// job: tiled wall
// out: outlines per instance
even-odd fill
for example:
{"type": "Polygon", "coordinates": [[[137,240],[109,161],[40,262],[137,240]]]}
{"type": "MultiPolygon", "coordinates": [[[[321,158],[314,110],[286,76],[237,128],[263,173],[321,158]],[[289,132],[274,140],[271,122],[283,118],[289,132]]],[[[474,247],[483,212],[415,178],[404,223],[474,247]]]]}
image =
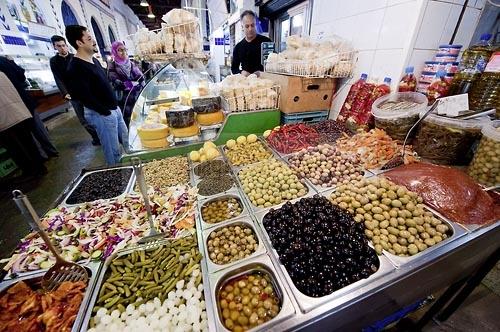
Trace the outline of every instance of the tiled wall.
{"type": "MultiPolygon", "coordinates": [[[[454,0],[443,1],[431,0],[425,3],[423,19],[419,28],[416,32],[416,40],[409,59],[409,64],[414,65],[417,77],[419,76],[425,61],[431,61],[436,53],[437,47],[441,44],[449,44],[459,19],[460,13],[466,0],[454,0]]],[[[462,51],[468,47],[470,43],[480,17],[481,11],[484,6],[486,0],[471,0],[468,3],[453,43],[463,45],[462,51]]]]}
{"type": "Polygon", "coordinates": [[[386,75],[394,80],[399,80],[400,76],[404,69],[408,53],[412,46],[414,32],[420,19],[420,14],[425,0],[354,0],[344,1],[314,0],[311,32],[312,36],[335,34],[349,40],[358,51],[358,59],[352,79],[344,80],[340,88],[332,106],[331,118],[335,118],[351,86],[359,77],[361,73],[367,73],[370,78],[378,78],[381,82],[386,75]]]}
{"type": "MultiPolygon", "coordinates": [[[[436,52],[438,45],[449,43],[465,0],[369,0],[315,0],[313,4],[311,31],[312,36],[336,34],[352,42],[354,47],[359,51],[357,62],[352,79],[343,80],[332,106],[330,117],[335,118],[351,86],[363,72],[368,74],[370,78],[377,78],[381,80],[386,76],[398,81],[402,75],[405,67],[409,65],[414,65],[418,76],[425,60],[431,60],[436,52]]],[[[478,22],[480,14],[486,0],[470,0],[455,39],[453,43],[468,46],[478,22]]]]}

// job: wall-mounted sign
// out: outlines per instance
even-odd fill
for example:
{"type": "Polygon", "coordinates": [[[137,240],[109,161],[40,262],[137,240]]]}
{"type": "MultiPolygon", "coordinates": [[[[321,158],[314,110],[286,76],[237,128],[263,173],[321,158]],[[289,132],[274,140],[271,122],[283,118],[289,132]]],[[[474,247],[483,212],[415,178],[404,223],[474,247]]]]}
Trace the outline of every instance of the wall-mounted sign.
{"type": "Polygon", "coordinates": [[[25,38],[27,38],[27,35],[23,35],[18,29],[14,20],[12,16],[6,1],[0,1],[0,36],[2,47],[2,53],[7,54],[30,54],[29,48],[27,46],[25,38]]]}

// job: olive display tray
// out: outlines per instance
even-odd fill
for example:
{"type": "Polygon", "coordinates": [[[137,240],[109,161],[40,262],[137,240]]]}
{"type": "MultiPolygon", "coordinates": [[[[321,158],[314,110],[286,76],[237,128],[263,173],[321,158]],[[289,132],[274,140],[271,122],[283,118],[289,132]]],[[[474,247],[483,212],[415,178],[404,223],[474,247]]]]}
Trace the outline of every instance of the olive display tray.
{"type": "Polygon", "coordinates": [[[202,234],[203,242],[203,248],[206,259],[208,269],[209,273],[213,273],[217,271],[231,267],[240,262],[243,262],[252,258],[259,255],[267,253],[264,243],[261,236],[258,231],[253,221],[249,216],[245,218],[240,218],[231,222],[227,222],[217,227],[205,230],[202,234]],[[213,262],[209,256],[208,248],[208,244],[209,237],[211,233],[225,227],[234,226],[238,226],[238,225],[247,227],[251,228],[258,243],[258,248],[251,254],[247,257],[225,264],[218,264],[213,262]]]}
{"type": "MultiPolygon", "coordinates": [[[[237,172],[235,172],[235,177],[242,194],[250,210],[255,213],[258,213],[262,211],[267,211],[272,208],[278,208],[287,202],[302,198],[309,197],[315,194],[316,192],[309,182],[305,179],[299,179],[302,184],[306,187],[307,191],[305,195],[289,200],[285,200],[278,204],[267,207],[258,207],[253,204],[246,193],[244,191],[243,186],[239,178],[238,174],[240,170],[237,172]]],[[[290,166],[280,158],[278,161],[284,164],[288,167],[290,166]]],[[[247,167],[252,167],[258,164],[258,163],[246,166],[247,167]]]]}
{"type": "Polygon", "coordinates": [[[375,273],[371,274],[368,278],[359,280],[349,285],[335,291],[331,294],[316,298],[314,297],[307,296],[297,289],[286,268],[281,262],[278,253],[274,248],[267,232],[263,224],[263,219],[267,212],[261,212],[255,216],[257,219],[262,232],[269,246],[268,251],[272,253],[272,255],[284,276],[298,305],[303,313],[306,313],[326,303],[337,301],[339,305],[343,302],[342,297],[350,293],[359,289],[363,289],[366,291],[370,288],[370,284],[374,281],[391,273],[397,269],[395,267],[386,256],[377,256],[379,260],[379,268],[375,273]]]}
{"type": "MultiPolygon", "coordinates": [[[[438,218],[444,223],[452,230],[452,234],[448,238],[433,246],[428,248],[423,251],[411,256],[401,256],[395,255],[391,253],[384,249],[383,254],[398,268],[408,264],[413,263],[423,257],[425,257],[436,249],[463,236],[467,234],[465,230],[457,224],[448,220],[436,211],[432,209],[428,206],[424,204],[425,209],[433,213],[434,217],[438,218]]],[[[331,194],[336,189],[332,189],[324,192],[320,194],[329,199],[331,194]]],[[[373,245],[373,243],[370,239],[369,243],[373,245]]]]}
{"type": "MultiPolygon", "coordinates": [[[[334,186],[324,187],[320,185],[316,185],[312,183],[312,181],[307,177],[302,178],[314,189],[316,193],[321,193],[325,191],[331,190],[337,187],[337,185],[334,186]]],[[[291,158],[297,154],[298,152],[285,156],[281,158],[286,162],[286,163],[289,167],[293,169],[289,160],[291,158]]],[[[368,170],[364,170],[364,174],[363,176],[364,178],[368,178],[374,176],[374,175],[375,174],[368,170]]],[[[299,174],[297,176],[300,178],[299,174]]]]}
{"type": "MultiPolygon", "coordinates": [[[[84,317],[89,302],[94,292],[94,290],[100,270],[102,264],[99,262],[92,261],[87,264],[82,264],[90,275],[85,293],[76,317],[71,330],[72,332],[76,332],[81,330],[84,317]]],[[[13,285],[19,281],[23,281],[29,284],[40,282],[47,270],[39,270],[35,272],[26,273],[21,276],[14,278],[6,280],[0,283],[0,295],[9,288],[13,285]]]]}
{"type": "Polygon", "coordinates": [[[267,158],[256,162],[248,163],[250,164],[238,165],[233,165],[230,161],[227,155],[226,150],[227,149],[226,145],[221,146],[222,152],[223,150],[224,157],[232,169],[235,173],[239,172],[242,169],[246,167],[260,163],[270,159],[273,158],[280,160],[281,156],[278,153],[268,146],[264,139],[258,137],[257,142],[258,140],[271,155],[267,158]]]}
{"type": "Polygon", "coordinates": [[[244,201],[239,192],[235,193],[224,193],[212,196],[211,198],[199,199],[197,206],[201,227],[203,230],[213,228],[244,217],[248,216],[248,210],[247,206],[244,201]],[[222,199],[226,199],[227,198],[234,198],[239,201],[242,209],[242,212],[238,215],[234,217],[221,221],[217,223],[209,223],[204,220],[201,212],[204,205],[209,202],[222,199]]]}
{"type": "Polygon", "coordinates": [[[294,152],[288,153],[282,153],[280,152],[270,144],[266,141],[268,140],[262,136],[259,137],[272,152],[277,155],[281,158],[286,158],[295,154],[296,152],[297,154],[300,150],[294,152]]]}
{"type": "MultiPolygon", "coordinates": [[[[131,253],[136,251],[140,251],[149,249],[153,249],[177,239],[169,238],[162,239],[142,244],[134,244],[117,251],[106,259],[101,268],[99,274],[96,278],[95,284],[92,295],[87,303],[80,330],[84,332],[88,330],[90,320],[92,316],[92,311],[96,303],[100,289],[104,282],[104,278],[109,266],[114,259],[131,253]]],[[[205,283],[208,283],[204,268],[204,259],[203,257],[200,263],[200,267],[202,278],[202,282],[204,286],[204,297],[207,298],[207,292],[208,288],[205,283]]],[[[207,304],[207,317],[210,317],[208,303],[207,304]]]]}
{"type": "MultiPolygon", "coordinates": [[[[200,164],[202,163],[200,162],[195,162],[190,159],[189,154],[189,152],[186,156],[188,160],[188,163],[189,171],[193,186],[197,186],[196,185],[200,180],[201,182],[201,178],[194,173],[194,168],[200,164]]],[[[221,147],[216,146],[218,147],[215,148],[219,151],[219,156],[218,156],[212,160],[218,160],[225,161],[230,167],[230,165],[224,157],[222,151],[221,147]]],[[[199,151],[197,150],[192,150],[195,151],[199,151]]]]}
{"type": "Polygon", "coordinates": [[[439,243],[427,248],[427,249],[412,256],[401,256],[395,255],[385,250],[383,251],[385,256],[389,258],[394,265],[398,268],[422,259],[424,258],[433,252],[438,248],[451,242],[467,234],[465,229],[459,225],[446,219],[440,214],[426,205],[425,208],[433,213],[434,217],[441,220],[445,224],[452,230],[452,234],[446,239],[445,239],[439,243]]]}
{"type": "MultiPolygon", "coordinates": [[[[69,204],[67,201],[85,178],[92,174],[102,172],[118,169],[130,169],[132,172],[129,179],[127,184],[123,192],[116,196],[108,198],[101,200],[108,201],[113,200],[118,198],[122,196],[131,191],[135,182],[135,178],[133,168],[128,166],[129,167],[117,167],[101,170],[91,171],[83,175],[76,183],[71,190],[64,199],[62,205],[68,207],[72,207],[87,203],[88,202],[81,202],[73,204],[69,204]]],[[[93,201],[100,200],[101,199],[97,199],[93,201]]]]}
{"type": "Polygon", "coordinates": [[[281,302],[281,309],[277,316],[265,323],[257,326],[249,330],[250,332],[263,331],[271,331],[273,325],[282,322],[295,315],[295,309],[285,288],[277,281],[281,280],[278,277],[271,260],[268,255],[260,255],[244,261],[239,262],[229,269],[222,270],[210,275],[210,295],[213,303],[216,316],[215,322],[217,331],[230,331],[223,325],[221,312],[217,300],[219,292],[228,279],[236,278],[243,275],[254,272],[266,273],[270,277],[274,289],[281,302]]]}

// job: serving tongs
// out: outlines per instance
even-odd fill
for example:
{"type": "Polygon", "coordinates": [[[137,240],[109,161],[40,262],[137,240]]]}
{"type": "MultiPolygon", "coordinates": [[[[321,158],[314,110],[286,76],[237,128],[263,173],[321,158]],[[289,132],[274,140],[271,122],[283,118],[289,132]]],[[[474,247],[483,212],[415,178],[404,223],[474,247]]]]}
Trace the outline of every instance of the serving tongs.
{"type": "Polygon", "coordinates": [[[394,157],[386,163],[381,167],[381,170],[386,170],[394,168],[400,166],[404,164],[405,152],[405,148],[408,140],[412,132],[428,115],[434,111],[438,104],[438,103],[437,99],[432,105],[416,122],[408,131],[405,137],[403,144],[402,152],[401,155],[398,155],[394,157]]]}
{"type": "Polygon", "coordinates": [[[144,243],[153,242],[159,239],[164,237],[164,234],[157,232],[155,227],[149,199],[147,191],[146,183],[143,175],[143,171],[142,162],[140,158],[136,157],[132,157],[131,160],[135,175],[136,175],[136,181],[143,198],[146,209],[150,230],[149,235],[142,238],[137,243],[144,243]]]}
{"type": "Polygon", "coordinates": [[[56,262],[43,276],[41,284],[42,288],[46,291],[54,291],[62,282],[67,281],[75,282],[80,281],[87,283],[89,278],[89,272],[82,266],[73,262],[69,262],[62,258],[57,249],[55,248],[47,234],[44,230],[39,217],[27,197],[19,190],[15,190],[12,192],[14,201],[30,226],[37,231],[53,255],[55,256],[56,262]]]}

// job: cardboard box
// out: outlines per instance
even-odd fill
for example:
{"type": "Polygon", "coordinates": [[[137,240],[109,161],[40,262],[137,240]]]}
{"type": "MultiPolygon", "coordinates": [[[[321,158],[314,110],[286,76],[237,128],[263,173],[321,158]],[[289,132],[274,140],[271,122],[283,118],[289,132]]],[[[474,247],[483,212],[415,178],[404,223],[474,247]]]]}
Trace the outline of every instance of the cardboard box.
{"type": "Polygon", "coordinates": [[[280,105],[279,107],[282,113],[291,113],[315,111],[321,111],[330,110],[331,105],[336,86],[336,82],[334,78],[308,78],[263,72],[260,77],[269,79],[281,86],[280,105]]]}

